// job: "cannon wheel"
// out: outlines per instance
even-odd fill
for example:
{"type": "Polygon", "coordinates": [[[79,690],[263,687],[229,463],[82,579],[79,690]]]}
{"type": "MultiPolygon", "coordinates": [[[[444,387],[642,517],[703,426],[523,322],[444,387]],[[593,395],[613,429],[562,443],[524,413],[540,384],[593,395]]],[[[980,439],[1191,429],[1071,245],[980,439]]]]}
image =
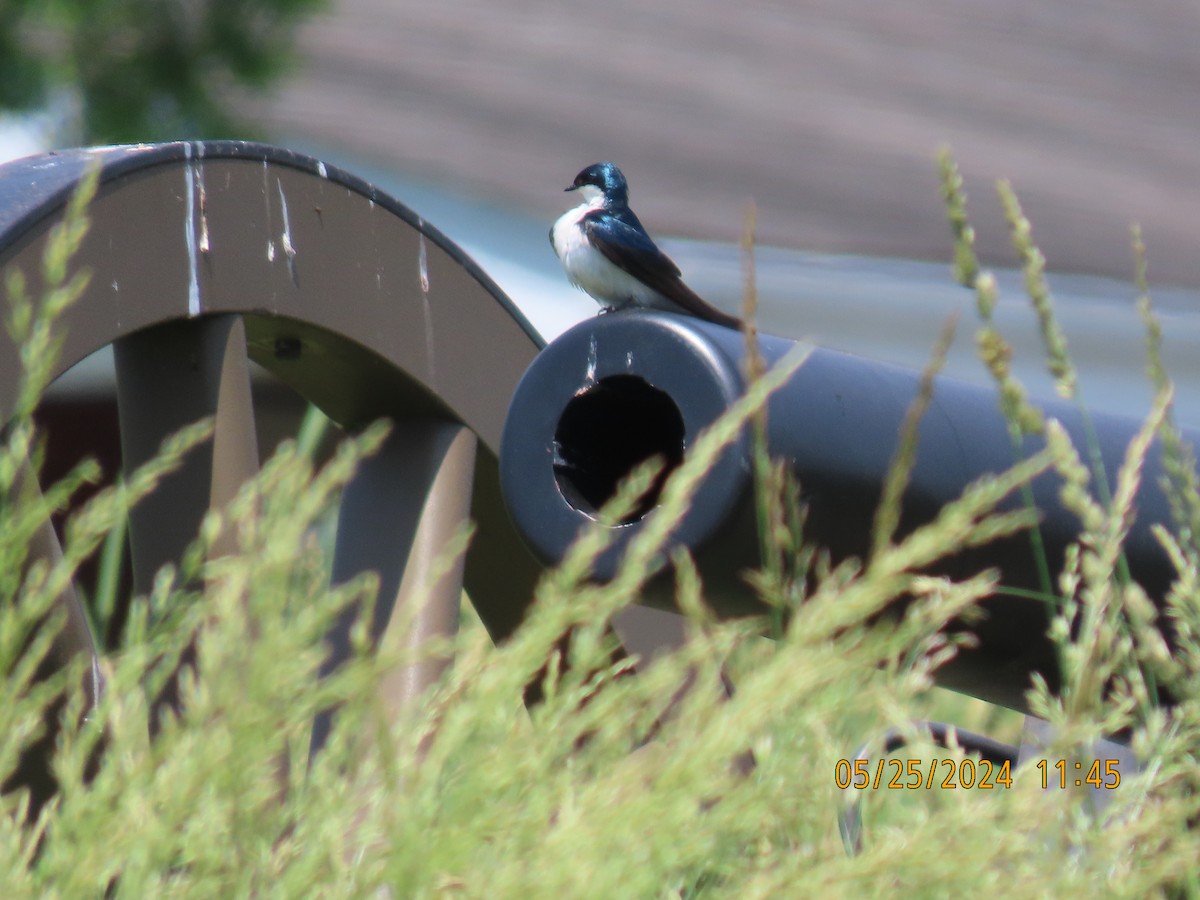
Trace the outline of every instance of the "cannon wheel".
{"type": "MultiPolygon", "coordinates": [[[[521,620],[541,569],[513,530],[501,500],[496,457],[508,400],[543,342],[513,304],[459,248],[407,207],[346,172],[290,151],[237,141],[116,147],[51,153],[0,166],[0,272],[18,268],[27,276],[31,296],[39,296],[42,253],[49,230],[61,220],[68,197],[90,164],[100,166],[99,192],[88,211],[91,228],[73,264],[92,272],[87,292],[65,315],[65,340],[55,377],[96,350],[113,346],[122,466],[127,472],[154,455],[163,436],[204,415],[215,417],[215,436],[135,510],[129,522],[133,588],[146,593],[162,563],[178,559],[208,509],[222,507],[259,468],[249,362],[259,364],[349,432],[385,416],[394,428],[380,453],[362,465],[342,500],[333,567],[336,581],[369,569],[380,574],[383,639],[409,641],[454,630],[463,587],[494,640],[507,637],[521,620]],[[430,563],[468,515],[478,528],[462,568],[442,576],[421,616],[404,636],[387,635],[387,618],[418,585],[427,588],[430,563]]],[[[67,592],[68,625],[55,652],[61,664],[78,652],[97,656],[77,595],[67,592]]],[[[12,411],[20,375],[17,352],[0,332],[0,422],[12,411]]],[[[391,684],[387,703],[400,705],[438,674],[434,667],[391,684]]],[[[52,558],[60,549],[49,522],[33,555],[52,558]]]]}

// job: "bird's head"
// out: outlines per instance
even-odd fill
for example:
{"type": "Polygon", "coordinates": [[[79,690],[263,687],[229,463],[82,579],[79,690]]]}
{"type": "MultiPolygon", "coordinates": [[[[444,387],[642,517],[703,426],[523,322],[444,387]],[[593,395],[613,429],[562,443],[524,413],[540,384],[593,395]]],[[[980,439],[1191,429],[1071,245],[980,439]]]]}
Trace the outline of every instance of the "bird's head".
{"type": "Polygon", "coordinates": [[[628,188],[626,180],[619,168],[611,162],[601,162],[587,167],[576,176],[572,185],[564,189],[568,191],[579,190],[585,201],[591,203],[600,198],[607,204],[626,204],[628,200],[628,188]]]}

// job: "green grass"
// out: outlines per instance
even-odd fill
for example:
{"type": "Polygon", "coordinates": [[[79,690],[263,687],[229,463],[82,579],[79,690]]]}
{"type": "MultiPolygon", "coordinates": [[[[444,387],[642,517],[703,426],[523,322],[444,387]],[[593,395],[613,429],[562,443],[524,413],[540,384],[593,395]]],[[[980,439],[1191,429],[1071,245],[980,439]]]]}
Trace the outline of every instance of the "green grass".
{"type": "MultiPolygon", "coordinates": [[[[588,582],[590,565],[612,535],[601,526],[583,536],[562,566],[543,580],[528,619],[512,640],[497,648],[470,615],[453,646],[455,664],[419,707],[395,722],[385,715],[378,688],[388,670],[447,646],[373,653],[363,632],[351,662],[320,683],[321,637],[341,610],[372,595],[370,577],[333,589],[312,529],[336,502],[357,461],[382,440],[378,427],[346,442],[331,463],[315,471],[308,450],[286,444],[222,516],[239,539],[239,553],[210,561],[204,551],[223,523],[212,515],[186,558],[160,575],[150,596],[135,599],[122,646],[106,658],[104,700],[85,717],[78,670],[39,683],[32,675],[56,624],[45,615],[78,566],[124,521],[128,508],[207,431],[204,422],[174,440],[144,472],[102,492],[73,516],[60,564],[27,563],[30,534],[96,470],[88,466],[38,496],[18,486],[38,447],[29,418],[45,382],[56,311],[81,290],[66,263],[82,229],[84,199],[77,203],[48,266],[52,302],[32,304],[12,278],[10,326],[28,346],[28,385],[0,447],[0,486],[5,526],[0,532],[0,776],[12,771],[20,749],[42,730],[46,702],[67,692],[54,768],[61,790],[30,824],[21,791],[0,800],[0,880],[6,896],[634,897],[930,895],[1200,895],[1196,873],[1200,730],[1195,465],[1169,418],[1170,384],[1161,368],[1144,275],[1139,274],[1158,400],[1114,485],[1093,484],[1090,448],[1073,448],[1053,422],[1042,422],[1007,369],[1005,347],[990,318],[996,283],[975,261],[960,180],[947,157],[942,173],[960,272],[980,293],[982,353],[996,375],[1014,436],[1043,429],[1048,449],[970,488],[931,524],[897,541],[894,508],[913,456],[914,413],[897,456],[869,559],[831,566],[819,549],[806,547],[795,486],[767,459],[757,466],[764,569],[751,581],[773,612],[761,621],[716,622],[688,554],[664,552],[664,540],[713,454],[757,415],[767,394],[801,356],[757,377],[744,400],[706,435],[664,489],[660,506],[608,586],[588,582]],[[1059,695],[1032,684],[1029,702],[1059,730],[1051,757],[1082,758],[1099,735],[1130,728],[1145,772],[1126,775],[1104,814],[1090,815],[1078,791],[1041,791],[1036,769],[1018,770],[1011,789],[871,792],[863,853],[847,856],[835,820],[847,797],[834,786],[835,766],[869,736],[933,717],[1015,741],[1020,717],[934,688],[935,670],[958,649],[942,629],[1001,586],[992,572],[957,583],[921,571],[963,546],[1022,531],[1038,546],[1034,510],[998,513],[995,505],[1048,467],[1058,469],[1085,529],[1065,575],[1044,585],[1064,675],[1059,695]],[[1180,648],[1169,655],[1146,599],[1121,569],[1121,547],[1149,438],[1162,435],[1178,521],[1160,536],[1180,570],[1168,604],[1180,648]],[[672,565],[692,639],[681,651],[634,678],[611,658],[610,622],[661,565],[672,565]],[[150,738],[151,702],[194,634],[199,663],[184,680],[184,711],[150,738]],[[313,716],[333,704],[341,708],[330,743],[310,767],[307,736],[313,716]],[[526,711],[518,698],[541,672],[545,701],[526,711]],[[915,598],[901,619],[875,615],[902,594],[915,598]],[[673,710],[669,700],[689,676],[695,684],[673,710]],[[734,762],[749,749],[757,764],[747,775],[734,762]],[[1154,703],[1163,688],[1179,700],[1168,709],[1154,703]],[[737,686],[732,699],[723,695],[722,672],[737,686]]],[[[915,731],[904,758],[946,759],[915,731]]],[[[1052,367],[1065,373],[1066,347],[1046,325],[1052,367]]],[[[643,470],[616,503],[629,503],[652,474],[643,470]]],[[[1037,292],[1038,257],[1026,251],[1027,271],[1037,292]]]]}

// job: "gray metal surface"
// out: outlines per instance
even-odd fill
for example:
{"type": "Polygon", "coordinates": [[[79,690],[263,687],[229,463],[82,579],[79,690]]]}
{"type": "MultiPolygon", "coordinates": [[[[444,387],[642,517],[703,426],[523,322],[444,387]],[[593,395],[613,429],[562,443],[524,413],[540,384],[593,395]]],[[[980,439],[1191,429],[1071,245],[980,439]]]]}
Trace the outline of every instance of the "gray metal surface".
{"type": "MultiPolygon", "coordinates": [[[[703,431],[743,393],[743,335],[696,319],[638,311],[607,315],[581,324],[547,346],[521,381],[511,405],[501,456],[501,475],[509,508],[524,538],[548,565],[557,561],[637,463],[656,454],[676,466],[703,431]]],[[[903,421],[918,391],[918,373],[817,347],[768,404],[768,446],[772,456],[786,460],[804,491],[806,541],[829,551],[834,561],[869,557],[873,522],[903,421]]],[[[1057,656],[1046,635],[1050,606],[1037,596],[1042,587],[1028,535],[1020,534],[956,552],[937,563],[936,572],[961,578],[994,567],[1000,572],[1000,589],[981,604],[987,615],[969,627],[979,641],[938,672],[944,685],[1022,710],[1031,672],[1041,672],[1053,690],[1058,681],[1057,656]]],[[[993,390],[941,377],[919,431],[919,446],[902,504],[901,535],[931,521],[975,479],[1010,468],[1015,454],[993,390]]],[[[742,575],[761,559],[755,524],[749,440],[744,431],[719,457],[699,485],[687,511],[671,532],[670,542],[693,552],[714,610],[728,616],[762,612],[742,575]]],[[[1149,452],[1136,501],[1137,516],[1123,544],[1131,573],[1155,602],[1162,603],[1175,573],[1151,528],[1172,521],[1160,483],[1159,447],[1149,452]]],[[[1060,502],[1061,479],[1049,471],[1031,483],[1051,578],[1060,570],[1068,544],[1077,539],[1080,522],[1060,502]]],[[[1096,413],[1091,420],[1110,487],[1139,421],[1096,413]]],[[[625,549],[658,513],[650,502],[614,530],[613,543],[595,564],[597,578],[613,578],[625,549]]],[[[1082,453],[1091,443],[1079,408],[1060,401],[1043,406],[1047,415],[1058,419],[1082,453]]],[[[780,359],[793,342],[764,336],[759,343],[768,364],[780,359]]],[[[666,576],[647,594],[647,601],[670,605],[675,594],[666,576]]],[[[1023,454],[1040,449],[1042,438],[1026,438],[1023,454]]],[[[1002,509],[1021,508],[1021,498],[1010,495],[1002,509]]]]}

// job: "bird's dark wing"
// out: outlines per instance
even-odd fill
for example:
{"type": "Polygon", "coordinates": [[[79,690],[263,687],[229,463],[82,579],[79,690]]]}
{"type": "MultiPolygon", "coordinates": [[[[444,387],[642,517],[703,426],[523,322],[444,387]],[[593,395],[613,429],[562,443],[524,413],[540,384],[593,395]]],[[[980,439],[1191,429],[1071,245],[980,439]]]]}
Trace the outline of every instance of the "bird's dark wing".
{"type": "Polygon", "coordinates": [[[627,209],[616,212],[604,209],[594,209],[583,217],[581,223],[590,243],[615,264],[655,289],[660,288],[658,283],[678,279],[681,274],[679,269],[652,241],[635,215],[627,209]]]}
{"type": "Polygon", "coordinates": [[[711,306],[683,283],[678,266],[657,247],[633,212],[627,209],[616,211],[597,209],[589,212],[582,218],[581,223],[590,244],[612,262],[667,298],[693,316],[734,328],[740,328],[742,321],[711,306]]]}

